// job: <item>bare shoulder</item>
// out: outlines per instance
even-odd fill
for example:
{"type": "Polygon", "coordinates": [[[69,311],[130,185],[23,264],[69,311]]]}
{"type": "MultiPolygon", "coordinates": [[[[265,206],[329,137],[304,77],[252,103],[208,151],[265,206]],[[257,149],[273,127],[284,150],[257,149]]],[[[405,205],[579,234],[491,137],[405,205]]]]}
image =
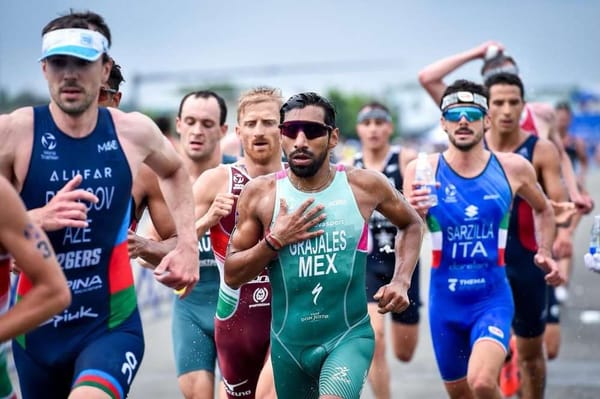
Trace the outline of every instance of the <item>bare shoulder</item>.
{"type": "Polygon", "coordinates": [[[160,135],[160,131],[151,118],[139,112],[125,112],[115,108],[107,108],[111,114],[116,130],[120,136],[124,136],[128,139],[137,142],[145,142],[148,138],[157,133],[160,135]]]}
{"type": "Polygon", "coordinates": [[[241,194],[247,197],[258,195],[265,195],[274,192],[276,183],[276,173],[272,173],[270,174],[264,175],[256,177],[249,181],[245,186],[241,194]]]}
{"type": "Polygon", "coordinates": [[[204,170],[198,178],[195,183],[212,184],[223,185],[219,183],[227,183],[229,178],[229,165],[222,164],[215,167],[204,170]]]}
{"type": "Polygon", "coordinates": [[[352,166],[345,166],[345,168],[348,180],[351,186],[360,188],[368,190],[378,187],[380,184],[388,182],[386,178],[381,172],[371,169],[365,169],[359,168],[352,166]]]}
{"type": "Polygon", "coordinates": [[[505,172],[509,178],[522,175],[523,174],[534,172],[533,167],[529,161],[522,156],[516,153],[508,152],[494,152],[494,154],[500,163],[505,172]]]}
{"type": "Polygon", "coordinates": [[[402,146],[400,152],[400,159],[407,163],[411,160],[416,159],[418,154],[416,150],[412,148],[404,146],[402,146]]]}
{"type": "Polygon", "coordinates": [[[12,135],[16,137],[23,136],[22,132],[29,132],[33,133],[33,107],[22,107],[8,114],[0,114],[0,131],[4,135],[12,135]]]}
{"type": "Polygon", "coordinates": [[[246,184],[241,193],[238,202],[238,210],[241,210],[240,215],[244,210],[246,215],[254,217],[262,221],[263,225],[267,225],[270,223],[275,205],[276,173],[260,176],[253,179],[246,184]]]}
{"type": "Polygon", "coordinates": [[[229,183],[229,166],[222,164],[219,166],[205,170],[196,180],[193,184],[194,195],[200,197],[207,199],[210,198],[211,202],[215,198],[218,193],[225,192],[227,191],[229,183]]]}
{"type": "Polygon", "coordinates": [[[558,150],[551,140],[539,137],[536,145],[534,149],[534,159],[536,155],[537,156],[542,155],[545,160],[546,158],[548,162],[553,161],[558,162],[558,157],[559,153],[558,150]]]}

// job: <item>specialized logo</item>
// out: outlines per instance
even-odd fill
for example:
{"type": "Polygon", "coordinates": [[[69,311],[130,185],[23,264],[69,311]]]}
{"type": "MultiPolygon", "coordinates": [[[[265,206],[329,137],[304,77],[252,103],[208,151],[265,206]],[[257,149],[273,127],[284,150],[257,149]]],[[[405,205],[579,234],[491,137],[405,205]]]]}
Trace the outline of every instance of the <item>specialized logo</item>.
{"type": "Polygon", "coordinates": [[[328,203],[327,206],[330,207],[344,206],[347,204],[347,200],[345,199],[337,199],[328,203]]]}
{"type": "Polygon", "coordinates": [[[465,208],[465,215],[470,218],[473,218],[478,215],[478,207],[474,205],[470,205],[465,208]]]}
{"type": "Polygon", "coordinates": [[[348,376],[349,367],[341,366],[335,368],[336,372],[333,374],[332,379],[340,381],[346,383],[350,383],[351,381],[348,376]]]}
{"type": "Polygon", "coordinates": [[[316,305],[317,305],[317,301],[318,297],[322,291],[323,289],[320,282],[313,288],[312,292],[313,296],[313,304],[316,305]]]}
{"type": "Polygon", "coordinates": [[[449,278],[448,281],[448,287],[450,291],[455,292],[456,290],[456,285],[458,281],[458,279],[456,278],[449,278]]]}

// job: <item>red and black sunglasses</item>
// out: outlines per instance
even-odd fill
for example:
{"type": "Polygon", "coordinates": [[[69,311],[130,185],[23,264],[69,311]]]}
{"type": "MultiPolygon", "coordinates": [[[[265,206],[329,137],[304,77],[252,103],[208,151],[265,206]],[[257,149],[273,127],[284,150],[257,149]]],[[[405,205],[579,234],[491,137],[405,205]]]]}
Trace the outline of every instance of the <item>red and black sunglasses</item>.
{"type": "Polygon", "coordinates": [[[280,124],[279,126],[281,134],[287,137],[292,139],[296,139],[301,130],[309,141],[326,135],[332,131],[333,127],[328,125],[317,122],[309,121],[290,121],[280,124]]]}

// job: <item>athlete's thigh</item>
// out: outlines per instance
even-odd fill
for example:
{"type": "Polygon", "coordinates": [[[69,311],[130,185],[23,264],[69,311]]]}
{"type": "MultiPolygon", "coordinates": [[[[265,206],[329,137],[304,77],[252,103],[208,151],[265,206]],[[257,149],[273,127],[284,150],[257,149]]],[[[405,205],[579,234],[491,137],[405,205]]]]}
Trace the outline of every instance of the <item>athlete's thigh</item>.
{"type": "Polygon", "coordinates": [[[258,381],[256,392],[256,398],[267,399],[276,398],[274,383],[273,371],[270,353],[268,358],[265,362],[258,381]]]}
{"type": "Polygon", "coordinates": [[[73,374],[73,370],[72,366],[58,367],[59,366],[49,367],[40,364],[27,352],[23,350],[21,346],[13,341],[13,355],[18,375],[21,394],[23,399],[49,398],[50,399],[63,399],[67,397],[71,389],[73,374]]]}
{"type": "Polygon", "coordinates": [[[367,266],[365,273],[365,287],[367,299],[368,303],[377,303],[373,297],[379,288],[386,284],[388,284],[392,276],[387,274],[376,271],[371,267],[367,266]]]}
{"type": "Polygon", "coordinates": [[[171,327],[172,331],[172,340],[175,362],[177,376],[179,377],[195,371],[206,371],[212,375],[214,375],[216,359],[216,349],[214,337],[214,306],[208,306],[196,305],[190,302],[176,298],[174,303],[171,327]]]}
{"type": "Polygon", "coordinates": [[[346,399],[356,398],[358,399],[365,383],[372,358],[374,349],[374,340],[369,337],[354,337],[356,338],[346,339],[341,343],[335,346],[328,355],[325,360],[321,370],[319,382],[319,392],[321,396],[326,395],[337,396],[346,399]]]}
{"type": "Polygon", "coordinates": [[[506,286],[506,289],[502,289],[497,291],[493,298],[482,302],[476,311],[473,312],[473,325],[471,329],[470,341],[472,347],[480,340],[490,340],[494,341],[507,352],[510,338],[511,323],[514,315],[514,307],[511,298],[510,290],[506,286]]]}
{"type": "Polygon", "coordinates": [[[295,399],[317,399],[319,395],[318,379],[314,376],[309,375],[302,367],[300,362],[305,347],[292,348],[283,346],[280,341],[276,339],[272,339],[271,344],[271,357],[275,386],[277,397],[282,398],[289,397],[290,393],[293,393],[295,399]]]}
{"type": "MultiPolygon", "coordinates": [[[[432,342],[438,368],[442,379],[446,382],[453,382],[465,377],[467,375],[468,365],[471,350],[470,339],[470,330],[467,326],[461,327],[445,316],[452,315],[455,317],[459,310],[454,308],[440,308],[430,306],[429,315],[429,320],[432,342]]],[[[461,313],[467,318],[469,313],[463,310],[461,313]]]]}
{"type": "Polygon", "coordinates": [[[384,338],[385,334],[385,321],[386,315],[378,313],[378,304],[374,302],[370,302],[367,306],[368,311],[372,328],[373,328],[374,333],[377,340],[384,338]]]}
{"type": "Polygon", "coordinates": [[[409,324],[394,322],[391,325],[391,338],[394,351],[397,358],[402,361],[407,362],[411,360],[417,347],[419,331],[419,324],[409,324]]]}
{"type": "Polygon", "coordinates": [[[521,250],[516,254],[512,254],[511,264],[507,264],[507,276],[511,287],[515,308],[515,313],[512,326],[515,334],[520,337],[529,338],[536,337],[542,334],[544,330],[546,322],[547,286],[544,279],[544,272],[534,264],[533,259],[534,254],[530,251],[521,250]]]}
{"type": "Polygon", "coordinates": [[[473,376],[479,376],[491,378],[495,378],[499,375],[506,356],[506,350],[495,340],[482,339],[482,340],[477,341],[473,347],[469,363],[468,375],[473,376]]]}
{"type": "Polygon", "coordinates": [[[270,312],[263,314],[259,311],[252,314],[239,314],[225,320],[215,319],[215,340],[219,365],[227,393],[231,397],[236,397],[242,392],[254,396],[260,374],[268,355],[270,340],[269,330],[270,326],[270,312]]]}
{"type": "Polygon", "coordinates": [[[140,366],[144,352],[144,341],[142,331],[136,332],[125,329],[118,328],[106,333],[88,344],[78,357],[75,364],[73,388],[84,386],[100,389],[112,398],[126,398],[134,378],[140,366]]]}

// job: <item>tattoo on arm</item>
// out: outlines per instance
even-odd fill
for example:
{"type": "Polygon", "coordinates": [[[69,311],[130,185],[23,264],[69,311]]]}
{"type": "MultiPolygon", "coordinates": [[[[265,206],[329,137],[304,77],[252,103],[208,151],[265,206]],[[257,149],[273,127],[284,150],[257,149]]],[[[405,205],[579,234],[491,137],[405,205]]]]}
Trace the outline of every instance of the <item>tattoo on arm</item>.
{"type": "Polygon", "coordinates": [[[52,252],[50,248],[51,248],[49,243],[43,236],[37,228],[32,224],[28,224],[25,229],[23,234],[26,239],[34,242],[35,246],[41,253],[44,259],[46,259],[52,256],[52,252]]]}

